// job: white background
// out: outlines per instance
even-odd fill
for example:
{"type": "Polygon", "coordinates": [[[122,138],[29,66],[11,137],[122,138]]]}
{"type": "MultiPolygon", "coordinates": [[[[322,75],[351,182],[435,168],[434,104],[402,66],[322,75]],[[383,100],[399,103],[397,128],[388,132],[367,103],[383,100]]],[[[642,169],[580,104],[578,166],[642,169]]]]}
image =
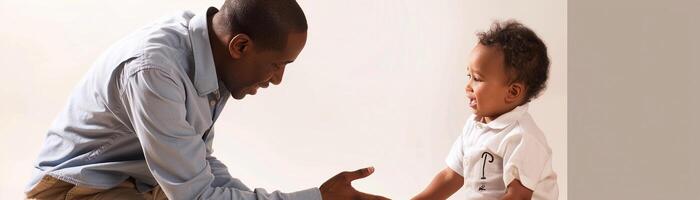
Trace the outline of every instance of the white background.
{"type": "MultiPolygon", "coordinates": [[[[309,22],[309,36],[306,47],[296,62],[288,66],[283,83],[264,90],[241,101],[231,100],[216,124],[215,155],[228,165],[231,173],[251,187],[261,187],[271,190],[294,191],[317,186],[340,171],[375,165],[375,174],[354,184],[359,190],[383,195],[395,199],[408,199],[423,189],[437,172],[445,167],[444,158],[468,115],[464,91],[467,56],[476,41],[475,32],[488,28],[492,20],[516,18],[536,31],[547,44],[552,62],[549,85],[543,96],[532,103],[530,111],[547,136],[554,153],[554,169],[559,173],[560,199],[566,199],[567,111],[566,0],[501,1],[463,1],[373,0],[325,1],[300,1],[309,22]]],[[[73,0],[56,1],[0,0],[0,19],[4,19],[0,33],[0,64],[3,74],[0,80],[0,199],[22,199],[22,191],[30,176],[32,167],[48,126],[64,105],[71,90],[93,61],[107,46],[128,33],[162,16],[184,9],[200,11],[209,6],[219,7],[222,1],[139,1],[73,0]]],[[[451,198],[458,199],[464,195],[461,191],[451,198]]]]}

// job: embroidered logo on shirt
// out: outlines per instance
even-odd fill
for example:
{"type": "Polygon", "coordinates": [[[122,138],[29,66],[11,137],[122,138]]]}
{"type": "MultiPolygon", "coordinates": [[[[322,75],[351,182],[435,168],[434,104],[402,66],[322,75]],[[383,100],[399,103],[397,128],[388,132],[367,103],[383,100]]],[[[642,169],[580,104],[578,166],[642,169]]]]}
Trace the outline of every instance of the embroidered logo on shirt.
{"type": "MultiPolygon", "coordinates": [[[[494,156],[491,154],[487,152],[483,152],[481,157],[483,160],[482,170],[482,174],[481,179],[484,180],[486,179],[485,174],[485,166],[488,158],[490,155],[490,160],[487,161],[491,164],[494,160],[494,156]]],[[[483,183],[479,186],[478,191],[485,191],[486,189],[486,182],[484,181],[481,182],[483,183]]]]}

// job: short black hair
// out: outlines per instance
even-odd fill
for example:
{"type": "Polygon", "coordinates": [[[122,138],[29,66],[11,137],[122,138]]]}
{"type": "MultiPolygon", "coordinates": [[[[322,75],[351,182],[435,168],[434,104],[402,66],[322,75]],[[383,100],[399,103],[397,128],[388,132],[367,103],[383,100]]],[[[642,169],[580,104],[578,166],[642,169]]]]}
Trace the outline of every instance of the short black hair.
{"type": "Polygon", "coordinates": [[[509,83],[522,82],[526,88],[526,92],[523,104],[528,102],[537,97],[542,90],[546,87],[546,83],[548,76],[550,61],[547,52],[547,48],[543,41],[530,29],[515,20],[508,20],[503,22],[495,21],[489,31],[476,33],[479,39],[479,43],[486,46],[495,46],[500,48],[504,54],[506,73],[510,75],[509,83]]]}
{"type": "Polygon", "coordinates": [[[224,17],[226,24],[231,32],[236,34],[241,33],[248,35],[255,43],[265,49],[281,50],[286,46],[288,33],[299,32],[307,32],[307,22],[303,11],[295,0],[226,0],[220,10],[224,17]]]}

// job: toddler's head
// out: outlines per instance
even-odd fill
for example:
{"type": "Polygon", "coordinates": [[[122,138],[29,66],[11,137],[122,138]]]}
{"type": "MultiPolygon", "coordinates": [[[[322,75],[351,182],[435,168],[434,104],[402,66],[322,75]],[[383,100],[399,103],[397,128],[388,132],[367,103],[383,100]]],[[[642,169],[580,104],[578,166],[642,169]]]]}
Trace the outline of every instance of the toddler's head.
{"type": "Polygon", "coordinates": [[[502,22],[495,21],[489,31],[477,33],[479,41],[472,51],[468,67],[468,81],[465,89],[469,101],[469,105],[476,115],[486,122],[490,121],[507,112],[536,98],[545,87],[549,69],[549,60],[546,47],[542,40],[531,30],[518,22],[513,20],[502,22]]]}

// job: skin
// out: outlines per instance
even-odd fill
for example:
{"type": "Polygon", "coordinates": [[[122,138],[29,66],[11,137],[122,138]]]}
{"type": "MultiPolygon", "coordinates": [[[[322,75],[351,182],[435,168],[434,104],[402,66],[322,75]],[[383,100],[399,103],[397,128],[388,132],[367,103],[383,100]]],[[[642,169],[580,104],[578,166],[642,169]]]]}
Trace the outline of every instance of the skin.
{"type": "Polygon", "coordinates": [[[446,199],[456,192],[462,187],[464,182],[464,178],[460,175],[449,168],[445,168],[435,176],[431,183],[419,194],[412,198],[412,200],[433,200],[446,199]]]}
{"type": "Polygon", "coordinates": [[[504,55],[499,46],[485,46],[478,43],[472,51],[467,75],[468,81],[465,90],[467,95],[469,106],[476,116],[480,118],[482,122],[489,122],[501,115],[513,109],[522,103],[525,95],[525,88],[523,83],[509,83],[509,77],[506,71],[504,55]]]}
{"type": "Polygon", "coordinates": [[[242,99],[247,95],[256,95],[258,88],[267,88],[270,83],[277,85],[281,83],[286,65],[293,62],[303,49],[305,45],[307,36],[307,32],[293,32],[288,34],[285,48],[278,50],[268,49],[257,46],[255,43],[248,35],[240,33],[233,34],[223,25],[224,17],[217,12],[211,19],[210,34],[210,38],[217,75],[235,99],[242,99]]]}
{"type": "MultiPolygon", "coordinates": [[[[306,44],[307,32],[292,32],[288,34],[285,47],[280,50],[269,49],[256,46],[255,42],[248,35],[240,33],[231,33],[224,24],[224,17],[219,12],[208,15],[209,34],[217,75],[235,99],[242,99],[247,95],[256,95],[258,88],[267,88],[270,83],[277,85],[281,83],[286,65],[293,62],[303,49],[306,44]]],[[[320,186],[319,190],[324,200],[384,200],[388,198],[364,193],[356,190],[352,187],[351,182],[357,179],[365,178],[374,172],[374,168],[370,167],[350,172],[343,172],[331,178],[320,186]]]]}
{"type": "MultiPolygon", "coordinates": [[[[467,76],[468,80],[465,90],[469,106],[480,121],[484,123],[488,123],[503,114],[522,104],[524,100],[525,88],[523,83],[509,83],[509,77],[505,68],[505,62],[504,55],[499,46],[485,46],[478,43],[471,52],[467,76]]],[[[413,200],[433,200],[446,199],[460,189],[464,183],[464,178],[460,175],[449,168],[445,168],[435,176],[431,183],[420,193],[413,198],[413,200]]],[[[508,184],[507,188],[502,200],[520,200],[531,199],[533,191],[527,188],[517,179],[508,184]]]]}
{"type": "Polygon", "coordinates": [[[321,192],[322,199],[327,200],[345,199],[350,200],[388,200],[388,198],[383,197],[365,193],[356,190],[352,187],[351,182],[358,179],[364,178],[370,175],[374,172],[374,168],[372,166],[367,168],[361,169],[355,171],[349,172],[351,171],[342,172],[335,176],[331,178],[320,186],[319,189],[321,192]]]}

